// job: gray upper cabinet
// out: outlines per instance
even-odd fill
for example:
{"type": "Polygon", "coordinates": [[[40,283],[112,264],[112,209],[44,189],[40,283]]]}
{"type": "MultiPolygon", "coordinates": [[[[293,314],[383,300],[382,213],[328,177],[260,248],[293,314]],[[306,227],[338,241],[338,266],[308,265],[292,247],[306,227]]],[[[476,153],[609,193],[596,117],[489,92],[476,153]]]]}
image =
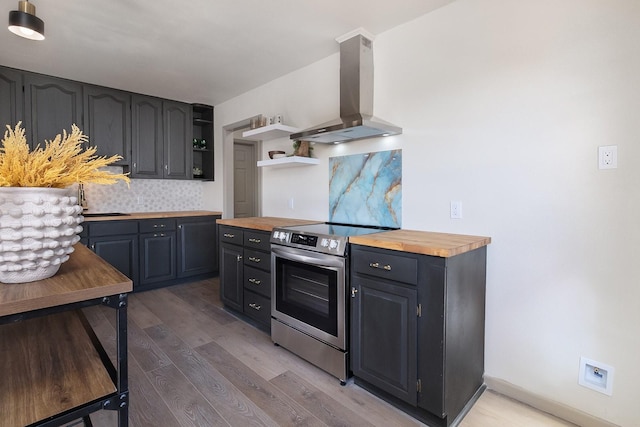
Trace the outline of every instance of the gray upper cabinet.
{"type": "Polygon", "coordinates": [[[191,107],[190,105],[178,102],[164,100],[163,106],[164,142],[163,146],[165,167],[164,177],[175,179],[190,179],[192,176],[192,141],[193,129],[191,107]]]}
{"type": "Polygon", "coordinates": [[[162,99],[140,95],[132,95],[132,140],[133,144],[132,159],[133,163],[131,172],[131,176],[135,178],[163,178],[163,157],[162,146],[163,142],[162,111],[162,99]]]}
{"type": "Polygon", "coordinates": [[[111,156],[117,154],[124,157],[114,165],[131,165],[131,93],[98,86],[84,85],[84,116],[85,132],[89,137],[89,145],[97,147],[97,156],[111,156]]]}
{"type": "MultiPolygon", "coordinates": [[[[23,95],[22,91],[23,81],[22,73],[11,69],[0,68],[0,124],[2,128],[0,132],[1,137],[6,130],[6,125],[10,125],[13,130],[18,121],[23,121],[23,95]]],[[[21,125],[25,128],[25,122],[21,125]]]]}
{"type": "Polygon", "coordinates": [[[141,95],[132,95],[132,122],[133,156],[132,178],[158,178],[191,179],[191,143],[193,131],[191,120],[191,107],[187,104],[141,95]]]}
{"type": "Polygon", "coordinates": [[[72,123],[83,129],[82,116],[82,85],[77,82],[52,77],[29,73],[24,73],[25,121],[31,127],[27,131],[28,139],[31,146],[44,145],[45,140],[50,140],[65,130],[70,133],[72,123]]]}

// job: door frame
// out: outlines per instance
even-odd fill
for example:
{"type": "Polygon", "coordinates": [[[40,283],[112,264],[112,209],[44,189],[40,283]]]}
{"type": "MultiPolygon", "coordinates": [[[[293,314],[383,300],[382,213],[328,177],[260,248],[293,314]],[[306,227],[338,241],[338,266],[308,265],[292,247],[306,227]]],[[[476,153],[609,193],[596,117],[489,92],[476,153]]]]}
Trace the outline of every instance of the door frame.
{"type": "MultiPolygon", "coordinates": [[[[240,121],[223,126],[222,130],[223,134],[223,145],[222,149],[223,153],[223,213],[222,218],[234,218],[234,144],[236,140],[248,141],[241,136],[243,131],[250,129],[250,125],[251,119],[258,118],[258,115],[240,121]]],[[[257,182],[258,188],[256,193],[257,201],[257,215],[262,216],[262,170],[256,166],[257,170],[257,182]]],[[[262,153],[262,141],[249,141],[256,144],[256,153],[262,153]]]]}

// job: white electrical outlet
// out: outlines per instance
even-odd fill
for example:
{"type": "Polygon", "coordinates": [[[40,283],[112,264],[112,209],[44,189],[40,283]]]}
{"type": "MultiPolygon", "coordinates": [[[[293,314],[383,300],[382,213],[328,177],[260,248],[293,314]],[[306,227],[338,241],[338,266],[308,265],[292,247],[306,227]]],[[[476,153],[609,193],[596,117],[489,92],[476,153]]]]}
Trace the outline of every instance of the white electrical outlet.
{"type": "Polygon", "coordinates": [[[584,357],[580,357],[580,364],[578,383],[583,386],[610,396],[612,395],[613,383],[614,367],[584,357]]]}
{"type": "Polygon", "coordinates": [[[292,196],[288,201],[288,206],[290,210],[294,210],[294,199],[292,196]]]}
{"type": "Polygon", "coordinates": [[[450,206],[450,218],[453,219],[461,219],[462,217],[462,202],[460,201],[451,201],[450,206]]]}
{"type": "Polygon", "coordinates": [[[609,146],[602,146],[598,147],[598,161],[599,169],[613,169],[617,168],[617,162],[618,158],[616,145],[609,146]]]}

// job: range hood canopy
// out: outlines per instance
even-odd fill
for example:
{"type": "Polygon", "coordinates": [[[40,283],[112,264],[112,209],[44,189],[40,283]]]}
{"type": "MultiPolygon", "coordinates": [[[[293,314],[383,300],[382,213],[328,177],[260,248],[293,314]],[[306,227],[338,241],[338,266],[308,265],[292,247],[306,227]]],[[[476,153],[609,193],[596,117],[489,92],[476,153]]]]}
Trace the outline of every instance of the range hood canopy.
{"type": "Polygon", "coordinates": [[[402,128],[377,118],[373,114],[373,63],[372,40],[360,33],[340,41],[340,119],[332,121],[316,127],[293,134],[289,137],[293,140],[307,141],[321,143],[338,143],[361,139],[401,134],[402,128]]]}

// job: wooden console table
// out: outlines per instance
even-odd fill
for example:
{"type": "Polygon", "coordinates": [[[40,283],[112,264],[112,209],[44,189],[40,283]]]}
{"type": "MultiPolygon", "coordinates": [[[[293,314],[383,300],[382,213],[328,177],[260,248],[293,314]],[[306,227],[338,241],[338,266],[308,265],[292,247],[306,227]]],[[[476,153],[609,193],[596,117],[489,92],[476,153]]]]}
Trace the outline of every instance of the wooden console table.
{"type": "Polygon", "coordinates": [[[61,266],[57,274],[48,279],[24,284],[0,284],[0,365],[3,369],[0,384],[0,427],[57,426],[82,418],[90,425],[89,414],[102,409],[118,411],[118,426],[127,427],[129,402],[127,356],[127,293],[132,291],[132,281],[84,246],[77,244],[68,261],[61,266]],[[114,366],[82,313],[81,308],[104,303],[116,312],[117,345],[116,366],[114,366]]]}

